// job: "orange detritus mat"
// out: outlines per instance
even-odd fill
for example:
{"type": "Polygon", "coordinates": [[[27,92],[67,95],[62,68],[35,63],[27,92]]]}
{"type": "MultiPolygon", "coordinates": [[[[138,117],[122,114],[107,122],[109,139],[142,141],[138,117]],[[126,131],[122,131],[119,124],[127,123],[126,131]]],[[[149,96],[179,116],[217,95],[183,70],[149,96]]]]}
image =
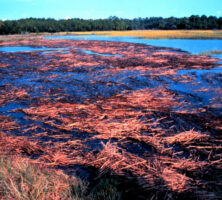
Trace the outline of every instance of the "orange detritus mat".
{"type": "Polygon", "coordinates": [[[113,177],[118,181],[119,187],[123,192],[123,198],[136,197],[144,199],[219,199],[222,195],[222,138],[221,134],[222,126],[222,73],[216,59],[203,56],[192,55],[181,51],[138,44],[114,42],[57,40],[34,39],[28,41],[2,42],[0,46],[14,46],[19,47],[26,46],[51,48],[47,50],[10,52],[0,52],[0,151],[2,155],[22,156],[36,164],[63,171],[70,175],[74,173],[92,186],[100,177],[113,177]]]}

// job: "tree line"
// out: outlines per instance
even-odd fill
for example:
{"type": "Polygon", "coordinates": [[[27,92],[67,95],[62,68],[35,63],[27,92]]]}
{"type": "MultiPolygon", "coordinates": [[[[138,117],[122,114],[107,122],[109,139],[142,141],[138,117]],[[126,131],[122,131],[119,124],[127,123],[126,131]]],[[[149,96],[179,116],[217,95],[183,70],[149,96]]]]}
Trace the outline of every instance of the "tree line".
{"type": "Polygon", "coordinates": [[[150,29],[171,30],[176,30],[185,29],[189,30],[196,29],[200,29],[204,30],[209,29],[222,29],[222,17],[209,16],[201,15],[203,16],[193,15],[189,17],[178,18],[172,17],[167,18],[157,17],[144,18],[126,19],[119,18],[114,16],[106,19],[81,19],[77,18],[65,20],[64,19],[58,20],[53,19],[49,18],[48,19],[42,18],[29,18],[25,19],[0,21],[0,34],[16,34],[32,32],[36,33],[43,32],[60,32],[83,31],[97,31],[120,30],[146,30],[150,29]]]}

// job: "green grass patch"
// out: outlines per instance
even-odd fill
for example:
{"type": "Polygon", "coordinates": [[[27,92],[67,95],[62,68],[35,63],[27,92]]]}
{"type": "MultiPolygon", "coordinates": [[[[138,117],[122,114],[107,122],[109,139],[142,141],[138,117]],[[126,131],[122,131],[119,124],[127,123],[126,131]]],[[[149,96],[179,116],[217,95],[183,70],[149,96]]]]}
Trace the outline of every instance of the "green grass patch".
{"type": "Polygon", "coordinates": [[[222,54],[222,50],[214,50],[210,51],[205,51],[200,54],[204,56],[209,56],[222,54]]]}

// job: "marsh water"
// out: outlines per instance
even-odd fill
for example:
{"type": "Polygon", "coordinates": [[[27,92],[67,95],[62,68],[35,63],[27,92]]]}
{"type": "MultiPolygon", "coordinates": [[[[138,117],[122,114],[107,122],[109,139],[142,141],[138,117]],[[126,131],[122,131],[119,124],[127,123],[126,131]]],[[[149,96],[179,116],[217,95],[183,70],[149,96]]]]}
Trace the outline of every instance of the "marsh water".
{"type": "MultiPolygon", "coordinates": [[[[46,162],[55,167],[71,174],[75,174],[88,180],[94,180],[95,171],[105,164],[93,164],[94,161],[101,161],[102,156],[114,151],[108,159],[117,155],[118,160],[128,161],[126,166],[135,166],[135,163],[143,159],[142,164],[147,163],[147,159],[166,158],[174,163],[185,159],[191,159],[190,155],[195,152],[194,159],[200,156],[201,160],[209,159],[209,153],[201,154],[191,150],[196,141],[191,143],[192,147],[185,148],[183,140],[181,145],[177,143],[173,144],[167,142],[172,140],[173,135],[192,133],[206,135],[206,131],[215,135],[220,131],[222,104],[222,67],[218,67],[217,60],[203,56],[198,56],[178,50],[179,46],[173,49],[156,47],[138,44],[148,40],[128,38],[124,37],[114,38],[105,37],[103,41],[91,41],[96,38],[102,40],[96,36],[88,36],[84,38],[79,36],[76,40],[54,40],[38,38],[34,40],[9,42],[0,48],[0,132],[27,138],[39,145],[43,150],[32,153],[27,153],[32,159],[36,159],[38,163],[46,162]],[[172,149],[172,154],[165,154],[170,148],[172,149]],[[108,39],[116,42],[102,42],[108,39]],[[90,39],[87,41],[79,41],[82,39],[90,39]],[[165,142],[161,144],[155,141],[165,142]],[[174,155],[178,155],[177,161],[174,155]],[[132,42],[125,43],[119,41],[132,42]]],[[[205,143],[208,139],[208,135],[201,145],[220,147],[220,138],[210,143],[205,143]]],[[[128,172],[132,174],[141,169],[140,165],[138,170],[134,168],[128,172]]],[[[150,174],[146,170],[143,174],[150,174]]],[[[69,35],[64,38],[70,39],[69,35]]]]}
{"type": "MultiPolygon", "coordinates": [[[[96,77],[94,73],[81,71],[81,69],[73,72],[67,72],[55,70],[55,71],[48,74],[44,72],[48,76],[54,75],[59,77],[68,82],[83,81],[84,85],[76,87],[74,86],[70,89],[67,85],[67,94],[72,93],[78,93],[79,89],[81,92],[78,94],[82,99],[99,95],[104,96],[111,96],[114,91],[121,91],[127,89],[121,86],[122,84],[134,90],[156,87],[165,83],[169,89],[177,93],[183,94],[187,97],[187,94],[203,99],[201,101],[201,105],[208,105],[211,99],[215,96],[215,92],[209,92],[197,91],[203,88],[213,89],[215,88],[220,88],[221,82],[222,67],[213,67],[215,68],[203,69],[179,69],[175,75],[169,76],[160,75],[158,80],[150,80],[150,75],[148,71],[145,75],[138,71],[120,71],[114,75],[111,73],[98,72],[96,77]],[[118,86],[112,87],[105,85],[98,87],[98,90],[94,90],[92,84],[89,82],[93,80],[96,81],[108,81],[118,83],[118,86]],[[185,83],[172,80],[178,77],[182,77],[184,76],[188,76],[193,78],[193,81],[185,83]],[[86,90],[85,86],[86,84],[90,88],[92,87],[90,94],[85,91],[86,90]],[[132,77],[136,80],[136,84],[132,81],[132,77]],[[210,82],[209,79],[215,80],[210,82]]],[[[169,47],[174,48],[172,51],[179,49],[186,51],[192,54],[199,54],[204,51],[217,50],[222,50],[222,40],[202,40],[180,39],[154,39],[156,40],[134,38],[132,37],[114,37],[90,35],[78,36],[71,36],[67,35],[65,36],[55,36],[45,37],[49,39],[87,40],[94,40],[107,41],[124,42],[139,43],[156,46],[169,47]]],[[[100,53],[82,48],[71,46],[73,47],[64,47],[56,48],[28,46],[5,46],[0,48],[0,52],[8,53],[36,52],[48,59],[55,53],[67,54],[76,50],[80,53],[91,55],[100,56],[115,57],[119,58],[123,57],[122,55],[105,53],[100,53]]],[[[0,81],[0,85],[10,83],[20,87],[24,84],[31,87],[45,85],[42,82],[42,75],[36,72],[27,72],[19,79],[10,79],[10,75],[7,79],[4,73],[4,78],[0,81]]],[[[55,86],[55,82],[51,82],[51,78],[47,84],[47,88],[52,90],[55,86]]],[[[10,110],[11,106],[15,109],[16,106],[10,104],[9,109],[8,107],[0,109],[0,111],[10,110]]],[[[37,90],[32,90],[32,96],[39,96],[39,91],[37,90]]],[[[216,55],[216,57],[222,59],[222,54],[216,55]]],[[[156,51],[171,51],[162,49],[156,51]]]]}
{"type": "MultiPolygon", "coordinates": [[[[137,43],[144,44],[161,47],[165,47],[177,49],[188,52],[192,54],[197,54],[197,55],[207,51],[222,51],[222,40],[220,39],[146,39],[127,36],[113,37],[108,36],[104,35],[63,35],[61,36],[49,36],[44,38],[49,39],[56,39],[79,40],[94,40],[105,41],[124,42],[137,43]]],[[[13,47],[9,46],[7,47],[0,47],[0,51],[7,52],[7,53],[14,52],[20,52],[25,51],[23,52],[34,51],[45,51],[42,53],[54,53],[55,51],[59,53],[69,53],[68,48],[51,48],[43,47],[21,46],[23,47],[17,46],[13,47]],[[68,51],[63,51],[66,50],[68,51]]],[[[80,49],[79,50],[89,54],[101,55],[98,53],[80,49]]],[[[212,57],[222,59],[222,53],[220,54],[213,54],[212,57]]],[[[121,55],[101,54],[104,56],[114,56],[121,57],[121,55]]]]}
{"type": "Polygon", "coordinates": [[[70,51],[68,50],[76,49],[80,52],[86,53],[87,54],[103,56],[114,57],[122,57],[122,55],[104,54],[99,53],[88,50],[86,50],[79,48],[72,47],[58,48],[41,47],[23,46],[2,46],[4,47],[0,47],[0,51],[7,53],[25,52],[41,51],[41,54],[61,53],[67,54],[65,53],[70,53],[70,51]]]}
{"type": "MultiPolygon", "coordinates": [[[[174,48],[183,50],[193,54],[200,54],[203,52],[215,50],[222,50],[222,40],[220,39],[147,39],[132,37],[127,36],[113,37],[102,35],[101,36],[95,35],[78,35],[80,36],[74,35],[66,35],[62,36],[50,36],[45,38],[50,39],[60,39],[81,40],[91,40],[110,41],[123,42],[140,43],[155,46],[174,48]]],[[[212,56],[215,57],[222,59],[222,54],[217,54],[212,56]]]]}

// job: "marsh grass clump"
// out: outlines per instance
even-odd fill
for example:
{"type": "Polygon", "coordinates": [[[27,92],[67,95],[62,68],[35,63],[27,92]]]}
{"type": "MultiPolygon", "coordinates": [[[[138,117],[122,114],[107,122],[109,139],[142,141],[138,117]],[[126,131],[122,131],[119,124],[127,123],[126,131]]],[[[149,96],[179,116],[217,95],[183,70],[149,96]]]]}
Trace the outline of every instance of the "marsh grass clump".
{"type": "Polygon", "coordinates": [[[38,165],[33,164],[27,159],[16,156],[12,157],[1,156],[0,161],[0,199],[5,199],[28,200],[34,200],[38,199],[45,200],[68,199],[74,199],[78,200],[83,199],[83,195],[85,192],[86,187],[77,179],[69,177],[60,171],[56,171],[51,169],[44,168],[38,165]]]}
{"type": "Polygon", "coordinates": [[[207,56],[217,55],[218,53],[218,55],[221,54],[222,54],[222,50],[213,50],[211,51],[205,51],[200,54],[200,55],[207,56]]]}
{"type": "Polygon", "coordinates": [[[32,200],[98,200],[102,199],[111,200],[121,200],[121,192],[117,189],[118,183],[115,179],[107,178],[102,178],[92,187],[88,187],[86,183],[79,179],[74,176],[69,176],[65,174],[61,171],[47,168],[47,167],[35,164],[27,158],[22,157],[17,155],[18,156],[0,156],[0,199],[32,200]]]}

